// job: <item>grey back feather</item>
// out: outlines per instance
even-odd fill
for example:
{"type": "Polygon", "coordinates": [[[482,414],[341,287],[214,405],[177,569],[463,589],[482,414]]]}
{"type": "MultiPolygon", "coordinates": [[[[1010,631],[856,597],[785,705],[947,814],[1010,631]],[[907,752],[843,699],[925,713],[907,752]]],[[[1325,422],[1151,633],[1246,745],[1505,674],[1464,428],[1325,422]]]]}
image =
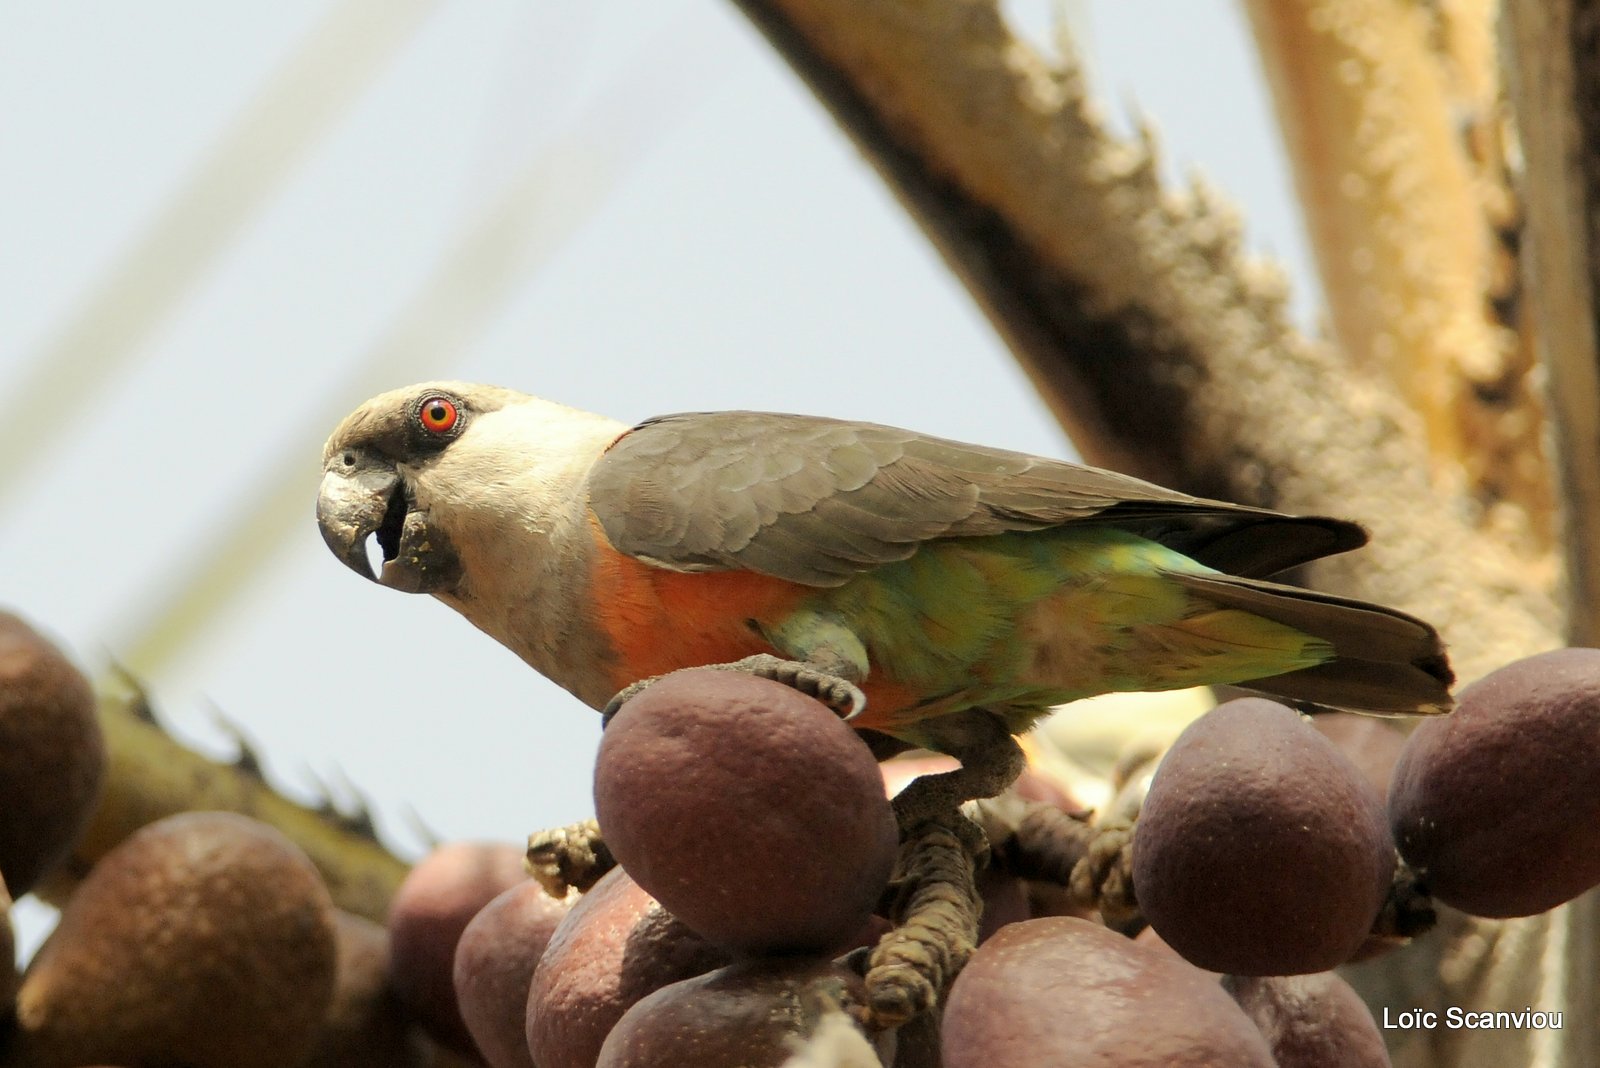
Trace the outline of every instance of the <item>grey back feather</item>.
{"type": "Polygon", "coordinates": [[[1300,517],[1193,497],[1120,474],[1061,461],[942,439],[886,426],[795,415],[735,411],[671,415],[647,420],[620,437],[596,463],[587,480],[590,507],[616,549],[656,565],[682,571],[747,569],[794,582],[825,587],[841,585],[854,574],[909,557],[927,540],[1096,523],[1141,534],[1219,570],[1257,578],[1365,543],[1365,532],[1356,524],[1324,517],[1300,517]]]}

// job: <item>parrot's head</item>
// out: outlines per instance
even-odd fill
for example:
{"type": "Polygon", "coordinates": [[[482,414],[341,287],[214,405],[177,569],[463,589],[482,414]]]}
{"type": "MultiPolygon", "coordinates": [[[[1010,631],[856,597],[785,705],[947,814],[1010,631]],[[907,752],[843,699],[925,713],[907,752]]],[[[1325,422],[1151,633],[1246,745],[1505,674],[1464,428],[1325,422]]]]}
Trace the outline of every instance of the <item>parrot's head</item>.
{"type": "Polygon", "coordinates": [[[325,543],[342,562],[365,578],[404,592],[436,594],[448,600],[466,597],[468,586],[516,587],[520,571],[538,565],[553,526],[559,526],[583,502],[576,489],[595,458],[622,429],[622,424],[500,387],[457,382],[430,382],[387,392],[364,403],[341,422],[325,445],[317,517],[325,543]]]}

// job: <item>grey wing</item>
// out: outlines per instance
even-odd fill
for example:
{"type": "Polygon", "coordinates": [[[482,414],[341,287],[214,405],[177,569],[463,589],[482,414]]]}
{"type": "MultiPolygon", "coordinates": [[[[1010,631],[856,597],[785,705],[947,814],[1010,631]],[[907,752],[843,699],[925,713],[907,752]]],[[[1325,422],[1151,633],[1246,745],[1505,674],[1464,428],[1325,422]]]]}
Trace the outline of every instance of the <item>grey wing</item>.
{"type": "Polygon", "coordinates": [[[1259,577],[1366,542],[1358,525],[1321,517],[1294,517],[1185,495],[1114,472],[997,449],[965,444],[880,425],[774,413],[715,412],[672,415],[645,421],[620,437],[596,463],[587,480],[590,508],[616,549],[655,565],[681,571],[746,569],[808,585],[838,586],[859,572],[908,557],[930,539],[980,536],[1092,521],[1148,536],[1221,571],[1259,577]]]}

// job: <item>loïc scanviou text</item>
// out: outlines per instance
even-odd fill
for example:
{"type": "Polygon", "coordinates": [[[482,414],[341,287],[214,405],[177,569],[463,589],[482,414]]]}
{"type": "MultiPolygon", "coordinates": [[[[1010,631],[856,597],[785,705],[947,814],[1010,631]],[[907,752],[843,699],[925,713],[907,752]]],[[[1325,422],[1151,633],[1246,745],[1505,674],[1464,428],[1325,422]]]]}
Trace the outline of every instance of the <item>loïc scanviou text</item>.
{"type": "Polygon", "coordinates": [[[1433,1030],[1441,1027],[1452,1030],[1472,1029],[1493,1030],[1554,1030],[1563,1028],[1562,1011],[1550,1012],[1535,1010],[1530,1007],[1512,1011],[1471,1011],[1452,1006],[1441,1011],[1425,1010],[1393,1010],[1387,1007],[1382,1008],[1380,1023],[1382,1028],[1388,1030],[1433,1030]]]}

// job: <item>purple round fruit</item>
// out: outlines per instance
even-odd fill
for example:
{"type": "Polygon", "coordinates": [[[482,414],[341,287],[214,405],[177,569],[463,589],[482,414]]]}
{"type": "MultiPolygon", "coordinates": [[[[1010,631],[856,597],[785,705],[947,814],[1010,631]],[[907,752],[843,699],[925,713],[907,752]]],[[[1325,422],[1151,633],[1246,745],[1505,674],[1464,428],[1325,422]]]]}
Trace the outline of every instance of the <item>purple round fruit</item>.
{"type": "Polygon", "coordinates": [[[1400,852],[1438,899],[1471,914],[1487,917],[1525,916],[1547,911],[1600,883],[1600,649],[1572,648],[1536,655],[1505,666],[1464,689],[1452,714],[1421,723],[1404,747],[1389,794],[1389,821],[1400,852]]]}
{"type": "Polygon", "coordinates": [[[607,874],[574,905],[557,927],[533,974],[526,1004],[525,1035],[529,1052],[538,1068],[593,1068],[608,1032],[634,1003],[670,983],[696,976],[728,963],[727,953],[713,947],[670,914],[618,867],[607,874]]]}
{"type": "Polygon", "coordinates": [[[1207,970],[1244,975],[1307,973],[1326,970],[1348,959],[1363,943],[1385,899],[1396,862],[1379,798],[1354,764],[1295,711],[1269,700],[1249,698],[1221,704],[1190,725],[1169,750],[1155,775],[1135,829],[1133,855],[1135,892],[1142,912],[1165,941],[1186,959],[1207,970]]]}
{"type": "Polygon", "coordinates": [[[596,811],[605,840],[628,873],[675,916],[713,943],[746,953],[825,953],[853,937],[871,914],[889,879],[896,853],[897,829],[876,762],[860,737],[825,706],[786,685],[733,672],[698,669],[674,673],[656,682],[624,705],[605,731],[594,772],[596,811]]]}
{"type": "MultiPolygon", "coordinates": [[[[858,974],[828,959],[772,958],[746,961],[666,986],[633,1005],[612,1030],[600,1052],[596,1068],[655,1068],[666,1065],[692,1065],[696,1068],[780,1068],[789,1063],[799,1045],[813,1036],[827,1016],[864,1003],[864,982],[858,974]]],[[[856,1046],[867,1048],[864,1036],[856,1046]]]]}
{"type": "Polygon", "coordinates": [[[524,867],[524,850],[508,843],[457,843],[442,845],[419,861],[395,892],[386,922],[391,937],[390,977],[397,996],[434,1038],[464,1053],[475,1049],[457,1004],[453,982],[453,964],[459,938],[470,921],[488,902],[510,887],[529,880],[524,867]]]}
{"type": "Polygon", "coordinates": [[[1243,1068],[1273,1068],[1273,1060],[1259,1031],[1211,977],[1169,954],[1137,944],[1089,920],[1057,916],[1006,925],[976,951],[952,987],[945,1007],[942,1034],[944,1068],[1039,1068],[1044,1065],[1115,1065],[1120,1068],[1199,1068],[1222,1064],[1243,1068]]]}
{"type": "Polygon", "coordinates": [[[1285,977],[1224,977],[1223,986],[1261,1031],[1279,1068],[1389,1068],[1390,1062],[1383,1039],[1369,1010],[1354,989],[1334,972],[1285,977]]]}
{"type": "Polygon", "coordinates": [[[453,984],[461,1016],[479,1051],[492,1068],[534,1068],[526,1043],[525,1017],[532,974],[561,920],[569,910],[568,902],[550,897],[538,883],[530,879],[502,892],[477,913],[461,934],[454,957],[453,984]]]}

